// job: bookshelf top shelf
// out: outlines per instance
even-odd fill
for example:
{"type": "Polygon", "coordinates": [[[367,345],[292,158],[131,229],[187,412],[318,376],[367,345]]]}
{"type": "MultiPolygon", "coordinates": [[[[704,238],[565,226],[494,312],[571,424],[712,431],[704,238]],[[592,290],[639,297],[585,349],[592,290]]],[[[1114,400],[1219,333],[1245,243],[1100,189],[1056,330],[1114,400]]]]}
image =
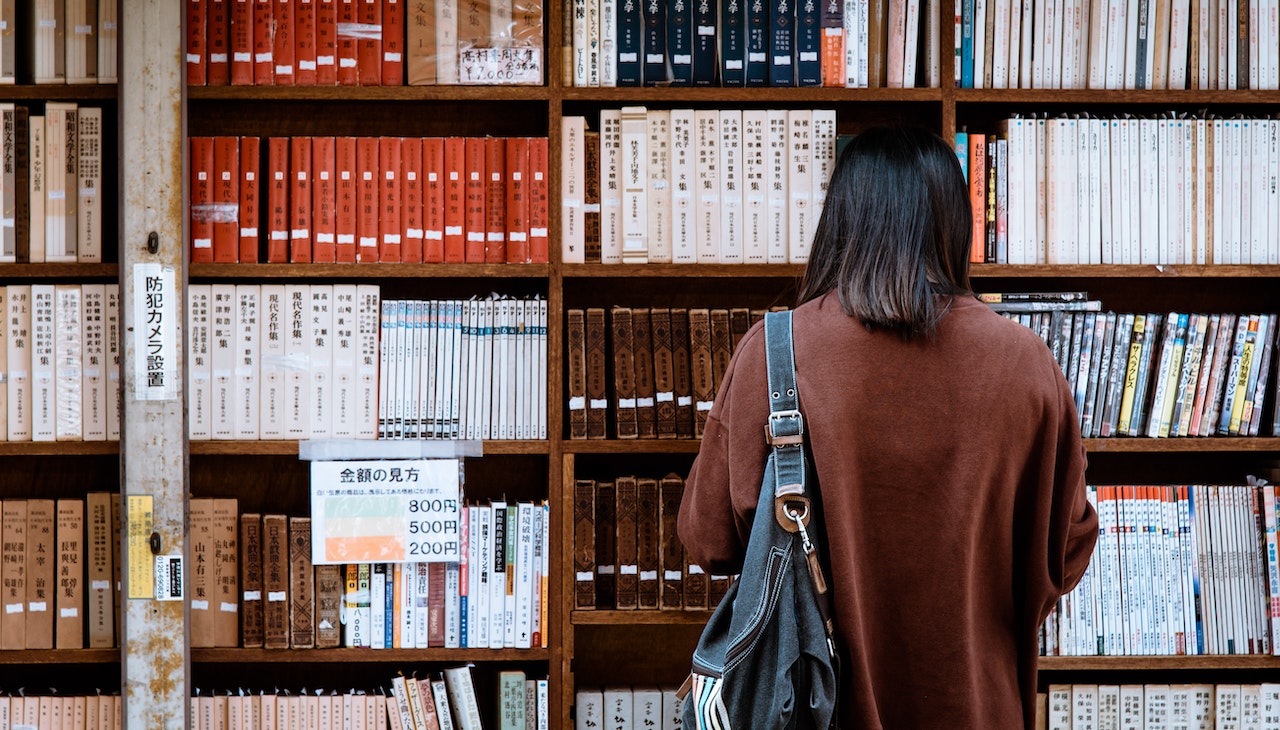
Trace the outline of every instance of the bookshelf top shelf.
{"type": "MultiPolygon", "coordinates": [[[[227,440],[225,441],[190,441],[190,453],[194,455],[247,455],[252,456],[275,455],[295,456],[299,453],[298,440],[227,440]]],[[[537,440],[488,440],[483,442],[483,454],[488,455],[544,455],[550,452],[549,442],[537,440]]]]}
{"type": "Polygon", "coordinates": [[[0,102],[19,101],[40,101],[51,100],[60,101],[101,100],[116,99],[118,86],[113,84],[16,84],[14,85],[0,85],[0,102]]]}
{"type": "Polygon", "coordinates": [[[60,263],[28,263],[18,264],[8,263],[0,264],[0,279],[7,283],[16,279],[114,279],[118,277],[118,265],[113,263],[60,263]]]}
{"type": "Polygon", "coordinates": [[[1280,657],[1265,655],[1210,655],[1206,656],[1136,656],[1114,657],[1040,657],[1038,665],[1041,672],[1066,671],[1132,670],[1174,670],[1275,669],[1280,668],[1280,657]]]}
{"type": "Polygon", "coordinates": [[[1108,104],[1173,106],[1215,104],[1274,104],[1280,102],[1280,92],[1272,90],[1144,90],[1031,89],[954,89],[953,93],[956,104],[998,104],[1002,105],[1036,103],[1059,105],[1089,105],[1108,104]]]}
{"type": "Polygon", "coordinates": [[[278,263],[264,264],[198,263],[189,265],[189,274],[192,279],[358,279],[365,281],[372,279],[411,278],[489,279],[494,278],[547,278],[551,267],[547,264],[451,264],[437,263],[427,264],[405,263],[310,263],[290,264],[278,263]]]}
{"type": "Polygon", "coordinates": [[[758,104],[764,102],[788,104],[869,102],[874,103],[897,102],[941,102],[943,92],[937,88],[882,88],[860,89],[829,87],[666,87],[626,87],[592,88],[568,87],[559,90],[561,98],[567,101],[644,103],[649,102],[675,102],[680,104],[704,102],[730,102],[758,104]]]}
{"type": "Polygon", "coordinates": [[[800,264],[604,264],[567,264],[560,267],[564,278],[724,278],[728,277],[741,278],[797,278],[803,274],[804,265],[800,264]]]}
{"type": "Polygon", "coordinates": [[[406,86],[272,86],[187,86],[188,99],[195,100],[237,101],[317,101],[348,102],[386,101],[544,101],[550,99],[550,90],[544,86],[482,86],[460,85],[406,86]]]}
{"type": "Polygon", "coordinates": [[[672,625],[704,625],[709,619],[712,612],[703,610],[689,611],[634,610],[630,611],[600,610],[576,610],[571,612],[571,622],[575,625],[661,626],[672,625]]]}
{"type": "Polygon", "coordinates": [[[1130,265],[1088,264],[1074,265],[1035,265],[971,264],[970,275],[975,278],[1150,278],[1154,279],[1219,278],[1280,278],[1280,265],[1246,264],[1187,265],[1177,264],[1158,265],[1152,264],[1130,265]]]}
{"type": "Polygon", "coordinates": [[[479,662],[546,661],[550,656],[549,649],[509,649],[497,650],[475,649],[371,649],[365,648],[287,649],[277,650],[237,648],[196,648],[191,650],[191,662],[211,664],[230,663],[238,664],[253,663],[305,664],[356,663],[402,664],[432,662],[454,663],[479,662]]]}
{"type": "MultiPolygon", "coordinates": [[[[1202,438],[1090,438],[1084,440],[1088,453],[1219,453],[1242,452],[1280,452],[1280,437],[1206,437],[1202,438]]],[[[600,439],[596,440],[569,440],[564,442],[563,452],[577,454],[666,454],[697,453],[700,441],[696,439],[656,439],[634,440],[600,439]]]]}
{"type": "Polygon", "coordinates": [[[98,648],[91,649],[14,650],[0,651],[0,665],[69,665],[118,663],[121,657],[120,650],[115,648],[98,648]]]}

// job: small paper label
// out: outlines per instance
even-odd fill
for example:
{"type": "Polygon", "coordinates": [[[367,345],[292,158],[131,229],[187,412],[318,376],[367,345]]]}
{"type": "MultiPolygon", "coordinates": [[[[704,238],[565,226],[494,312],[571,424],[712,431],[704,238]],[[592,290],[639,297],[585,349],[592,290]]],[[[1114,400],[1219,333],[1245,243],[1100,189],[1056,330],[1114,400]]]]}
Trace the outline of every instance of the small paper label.
{"type": "Polygon", "coordinates": [[[247,602],[250,601],[257,601],[261,600],[261,591],[243,591],[243,600],[247,602]]]}
{"type": "Polygon", "coordinates": [[[287,591],[271,591],[267,593],[267,602],[283,602],[287,600],[287,591]]]}
{"type": "Polygon", "coordinates": [[[637,565],[619,565],[619,573],[622,575],[636,575],[638,571],[637,565]]]}
{"type": "Polygon", "coordinates": [[[645,571],[640,571],[639,576],[640,580],[645,581],[656,581],[658,578],[658,571],[654,570],[647,570],[645,571]]]}
{"type": "Polygon", "coordinates": [[[24,605],[21,603],[14,604],[5,604],[5,614],[12,614],[23,613],[24,609],[24,605]]]}
{"type": "Polygon", "coordinates": [[[60,609],[60,618],[76,618],[79,614],[78,609],[74,607],[64,608],[60,609]]]}
{"type": "Polygon", "coordinates": [[[632,398],[625,398],[627,399],[619,398],[617,404],[618,402],[618,408],[633,409],[636,407],[636,399],[632,398]]]}
{"type": "Polygon", "coordinates": [[[219,607],[221,612],[230,613],[238,613],[238,608],[237,604],[229,602],[221,602],[219,607]]]}
{"type": "Polygon", "coordinates": [[[575,573],[575,577],[576,581],[583,582],[589,582],[594,580],[594,576],[593,572],[589,571],[579,571],[575,573]]]}
{"type": "Polygon", "coordinates": [[[674,394],[671,392],[658,392],[656,395],[656,400],[658,403],[669,402],[673,402],[674,398],[674,394]]]}
{"type": "Polygon", "coordinates": [[[698,401],[696,405],[696,410],[700,412],[710,411],[713,405],[713,401],[698,401]]]}
{"type": "Polygon", "coordinates": [[[570,410],[575,411],[585,410],[586,406],[586,402],[585,397],[579,396],[574,396],[569,399],[568,406],[570,410]]]}
{"type": "Polygon", "coordinates": [[[34,613],[42,613],[47,610],[47,606],[46,602],[41,601],[39,602],[28,602],[28,611],[34,613]]]}
{"type": "Polygon", "coordinates": [[[604,409],[608,407],[608,403],[606,399],[591,399],[589,402],[589,407],[593,409],[604,409]]]}
{"type": "Polygon", "coordinates": [[[681,571],[675,570],[665,570],[664,573],[664,580],[681,580],[683,576],[682,575],[681,571]]]}
{"type": "Polygon", "coordinates": [[[192,610],[208,610],[208,601],[204,600],[191,600],[191,606],[192,610]]]}
{"type": "Polygon", "coordinates": [[[601,565],[597,566],[596,573],[599,575],[613,575],[615,571],[613,565],[601,565]]]}
{"type": "Polygon", "coordinates": [[[688,573],[692,575],[700,575],[704,573],[703,569],[699,566],[695,564],[690,564],[688,567],[688,573]]]}

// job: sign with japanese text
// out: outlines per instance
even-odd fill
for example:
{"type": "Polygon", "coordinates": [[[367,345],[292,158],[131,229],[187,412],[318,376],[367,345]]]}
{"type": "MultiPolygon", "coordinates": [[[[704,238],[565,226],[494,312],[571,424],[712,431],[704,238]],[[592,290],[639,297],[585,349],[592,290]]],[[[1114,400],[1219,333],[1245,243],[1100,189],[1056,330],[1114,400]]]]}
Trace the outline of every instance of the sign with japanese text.
{"type": "Polygon", "coordinates": [[[311,467],[312,558],[314,564],[425,562],[455,562],[460,559],[461,463],[457,458],[383,461],[313,461],[311,467]]]}
{"type": "Polygon", "coordinates": [[[178,377],[176,349],[178,306],[176,298],[173,268],[154,263],[140,263],[133,266],[134,305],[132,334],[134,350],[134,399],[145,401],[171,400],[177,397],[178,377]]]}

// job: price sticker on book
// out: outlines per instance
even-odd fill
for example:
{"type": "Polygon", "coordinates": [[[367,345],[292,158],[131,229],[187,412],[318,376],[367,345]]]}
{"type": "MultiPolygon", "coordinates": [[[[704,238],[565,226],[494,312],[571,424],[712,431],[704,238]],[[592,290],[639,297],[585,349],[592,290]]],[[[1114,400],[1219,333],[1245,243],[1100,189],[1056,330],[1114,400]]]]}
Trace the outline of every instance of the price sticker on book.
{"type": "Polygon", "coordinates": [[[432,562],[455,562],[460,559],[461,463],[458,459],[426,459],[420,460],[370,461],[313,461],[311,468],[312,559],[314,564],[432,562]]]}
{"type": "Polygon", "coordinates": [[[541,50],[537,48],[487,48],[477,47],[462,51],[459,55],[459,83],[464,84],[495,84],[499,85],[512,84],[542,84],[542,69],[541,50]]]}

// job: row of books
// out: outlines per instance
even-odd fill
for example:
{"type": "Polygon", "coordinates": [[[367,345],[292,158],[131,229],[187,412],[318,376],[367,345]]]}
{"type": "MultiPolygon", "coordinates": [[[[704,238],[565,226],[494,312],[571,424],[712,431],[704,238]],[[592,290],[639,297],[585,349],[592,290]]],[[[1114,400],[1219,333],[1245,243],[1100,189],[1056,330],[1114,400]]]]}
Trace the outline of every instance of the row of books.
{"type": "Polygon", "coordinates": [[[1131,728],[1135,730],[1159,730],[1167,728],[1194,728],[1198,730],[1227,730],[1231,728],[1250,728],[1260,730],[1280,730],[1280,684],[1219,684],[1195,683],[1191,684],[1050,684],[1045,692],[1037,695],[1037,727],[1053,730],[1086,730],[1106,728],[1131,728]]]}
{"type": "Polygon", "coordinates": [[[601,688],[580,687],[575,694],[575,730],[629,730],[636,728],[659,730],[677,730],[682,727],[681,704],[674,687],[639,686],[613,686],[601,688]]]}
{"type": "Polygon", "coordinates": [[[545,439],[547,435],[547,300],[492,297],[486,299],[431,301],[390,300],[382,302],[381,375],[379,382],[379,438],[400,439],[545,439]]]}
{"type": "Polygon", "coordinates": [[[1155,89],[1280,89],[1280,28],[1277,24],[1277,6],[1269,0],[1096,0],[1089,2],[1058,2],[1051,0],[961,0],[956,9],[956,82],[962,88],[1155,89]]]}
{"type": "MultiPolygon", "coordinates": [[[[390,730],[441,730],[445,728],[458,728],[462,730],[482,730],[482,723],[469,666],[446,669],[439,675],[423,679],[399,676],[393,679],[387,704],[390,730]]],[[[534,679],[519,670],[498,671],[497,682],[497,704],[493,715],[500,730],[549,730],[549,682],[546,678],[534,679]]]]}
{"type": "MultiPolygon", "coordinates": [[[[1268,393],[1277,390],[1271,377],[1276,321],[1275,314],[1119,314],[1112,312],[1033,312],[1006,312],[1035,331],[1049,344],[1074,394],[1082,431],[1086,437],[1141,436],[1155,438],[1189,436],[1256,436],[1263,431],[1263,412],[1268,404],[1268,393]]],[[[1274,412],[1265,430],[1276,436],[1274,412]]],[[[1278,399],[1272,394],[1269,405],[1275,410],[1278,399]]],[[[1009,304],[995,304],[996,309],[1008,308],[1009,304]]],[[[1098,302],[1076,302],[1088,306],[1098,302]]]]}
{"type": "Polygon", "coordinates": [[[118,66],[119,9],[116,0],[54,0],[50,2],[22,2],[18,0],[0,1],[0,22],[6,30],[0,34],[0,84],[13,84],[18,81],[40,84],[67,84],[116,83],[118,66]]]}
{"type": "Polygon", "coordinates": [[[191,440],[262,439],[376,438],[378,420],[380,287],[375,284],[195,284],[188,286],[188,432],[191,440]]]}
{"type": "Polygon", "coordinates": [[[564,117],[562,129],[562,258],[565,263],[803,263],[807,256],[836,157],[836,116],[834,110],[697,109],[647,110],[644,106],[601,111],[598,136],[588,135],[584,117],[564,117]],[[593,256],[598,240],[599,258],[593,256]]]}
{"type": "Polygon", "coordinates": [[[491,500],[462,507],[462,560],[456,562],[313,565],[311,518],[275,514],[237,513],[237,499],[191,499],[191,646],[196,647],[263,647],[268,649],[358,647],[375,649],[408,648],[525,649],[547,645],[549,562],[549,510],[546,502],[491,500]]]}
{"type": "Polygon", "coordinates": [[[78,262],[95,263],[102,262],[103,150],[102,108],[77,106],[74,102],[46,102],[42,115],[25,106],[0,101],[0,203],[4,210],[0,222],[0,263],[78,262]]]}
{"type": "Polygon", "coordinates": [[[119,440],[121,403],[119,286],[115,284],[16,284],[0,287],[0,389],[0,440],[16,441],[119,440]]]}
{"type": "Polygon", "coordinates": [[[763,318],[765,310],[647,307],[612,307],[607,323],[604,308],[570,309],[567,313],[567,384],[569,435],[571,439],[604,439],[608,434],[607,422],[612,421],[614,438],[700,438],[711,404],[734,349],[751,324],[763,318]]]}
{"type": "Polygon", "coordinates": [[[1274,654],[1275,629],[1280,627],[1280,612],[1272,619],[1271,596],[1280,596],[1275,549],[1275,489],[1271,486],[1088,486],[1088,499],[1099,515],[1099,539],[1088,568],[1076,589],[1062,598],[1044,628],[1044,654],[1076,656],[1274,654]]]}
{"type": "Polygon", "coordinates": [[[752,86],[907,87],[939,85],[941,3],[916,0],[803,0],[692,2],[685,0],[647,0],[641,3],[612,0],[571,0],[565,3],[566,23],[572,18],[571,75],[565,80],[578,87],[649,86],[752,86]]]}
{"type": "Polygon", "coordinates": [[[451,137],[270,137],[194,137],[190,139],[191,177],[191,261],[196,262],[284,263],[335,262],[435,262],[508,263],[547,262],[548,184],[547,138],[451,137]]]}
{"type": "Polygon", "coordinates": [[[187,85],[348,85],[543,84],[543,5],[541,1],[459,3],[455,0],[412,2],[405,0],[302,0],[293,4],[280,0],[187,0],[185,57],[187,85]]]}
{"type": "Polygon", "coordinates": [[[122,701],[119,695],[98,694],[92,695],[40,695],[33,693],[20,693],[15,695],[0,697],[0,730],[18,730],[22,728],[38,728],[53,727],[55,722],[59,722],[59,727],[73,727],[88,730],[122,730],[124,726],[122,716],[122,701]]]}
{"type": "Polygon", "coordinates": [[[1088,116],[1004,119],[997,134],[958,132],[955,146],[969,180],[974,216],[972,261],[1017,264],[1272,264],[1280,262],[1280,122],[1271,119],[1167,117],[1099,119],[1088,116]]]}
{"type": "Polygon", "coordinates": [[[105,492],[89,492],[84,499],[4,499],[0,506],[0,600],[4,609],[0,616],[0,650],[107,648],[115,646],[116,606],[119,596],[120,566],[117,560],[120,530],[118,495],[105,492]]]}
{"type": "Polygon", "coordinates": [[[689,562],[677,533],[677,519],[684,486],[683,478],[670,473],[661,479],[629,476],[608,480],[577,479],[574,483],[573,508],[574,542],[574,610],[707,610],[716,606],[729,588],[732,576],[706,574],[700,566],[689,562]]]}

